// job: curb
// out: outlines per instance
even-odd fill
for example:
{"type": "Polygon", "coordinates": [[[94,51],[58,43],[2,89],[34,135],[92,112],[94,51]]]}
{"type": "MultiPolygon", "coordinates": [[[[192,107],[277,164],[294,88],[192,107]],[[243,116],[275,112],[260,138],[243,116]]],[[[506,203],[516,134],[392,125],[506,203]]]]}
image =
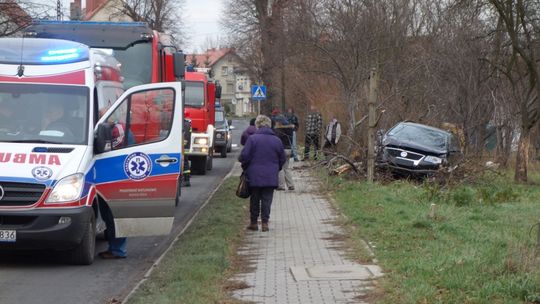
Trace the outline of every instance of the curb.
{"type": "Polygon", "coordinates": [[[231,177],[237,166],[238,162],[236,162],[231,169],[223,178],[207,199],[201,206],[193,215],[187,223],[186,225],[178,234],[168,247],[150,267],[143,277],[133,288],[121,302],[121,304],[126,304],[140,287],[151,275],[156,268],[161,262],[165,256],[172,248],[176,244],[179,239],[190,226],[197,217],[202,210],[203,210],[223,184],[229,177],[231,177]]]}

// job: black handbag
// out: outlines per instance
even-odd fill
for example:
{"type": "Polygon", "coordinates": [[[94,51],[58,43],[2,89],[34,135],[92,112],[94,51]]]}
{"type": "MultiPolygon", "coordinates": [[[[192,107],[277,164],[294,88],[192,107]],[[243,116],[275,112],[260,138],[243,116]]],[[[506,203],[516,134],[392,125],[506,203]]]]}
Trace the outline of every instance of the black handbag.
{"type": "Polygon", "coordinates": [[[250,193],[249,188],[248,181],[244,172],[242,172],[238,186],[236,191],[236,195],[241,198],[248,198],[250,197],[250,193]]]}

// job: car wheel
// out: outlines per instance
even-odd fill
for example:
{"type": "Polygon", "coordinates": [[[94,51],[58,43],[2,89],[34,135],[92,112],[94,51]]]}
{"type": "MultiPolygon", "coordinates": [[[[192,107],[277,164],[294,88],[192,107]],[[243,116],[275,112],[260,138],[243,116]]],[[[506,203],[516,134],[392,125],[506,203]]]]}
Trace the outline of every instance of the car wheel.
{"type": "Polygon", "coordinates": [[[87,224],[86,230],[84,234],[80,244],[77,245],[77,247],[68,252],[69,256],[68,259],[72,264],[81,265],[89,265],[93,263],[95,255],[96,228],[95,225],[95,216],[92,210],[91,217],[87,224]]]}

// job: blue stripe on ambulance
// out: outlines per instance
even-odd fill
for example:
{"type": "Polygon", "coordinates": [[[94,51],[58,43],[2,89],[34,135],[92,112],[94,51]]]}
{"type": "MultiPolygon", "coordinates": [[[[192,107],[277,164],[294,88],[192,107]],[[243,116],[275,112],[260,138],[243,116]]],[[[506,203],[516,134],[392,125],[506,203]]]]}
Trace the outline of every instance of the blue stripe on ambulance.
{"type": "MultiPolygon", "coordinates": [[[[124,169],[124,162],[128,155],[122,155],[104,159],[96,160],[93,166],[86,175],[86,180],[95,184],[114,182],[128,180],[129,178],[124,169]],[[94,181],[94,168],[100,173],[94,181]],[[106,175],[102,173],[106,171],[106,175]]],[[[150,154],[149,156],[152,162],[152,168],[149,177],[176,173],[180,174],[180,167],[181,153],[173,153],[167,154],[169,157],[176,158],[178,161],[164,168],[155,161],[165,154],[161,153],[159,154],[150,154]]]]}

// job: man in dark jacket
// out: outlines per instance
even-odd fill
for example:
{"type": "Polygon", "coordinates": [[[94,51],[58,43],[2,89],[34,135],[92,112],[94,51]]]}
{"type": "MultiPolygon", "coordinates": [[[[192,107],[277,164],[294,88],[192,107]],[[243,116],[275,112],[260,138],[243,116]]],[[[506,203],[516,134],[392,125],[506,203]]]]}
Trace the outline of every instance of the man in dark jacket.
{"type": "Polygon", "coordinates": [[[291,145],[292,155],[294,159],[294,161],[299,161],[298,153],[297,148],[297,133],[299,126],[299,120],[295,113],[294,114],[294,109],[291,107],[289,107],[287,112],[285,115],[286,119],[290,122],[289,123],[294,125],[294,128],[292,136],[292,141],[291,145]]]}
{"type": "Polygon", "coordinates": [[[257,132],[248,138],[240,156],[240,160],[246,175],[250,189],[250,224],[247,229],[257,231],[258,227],[257,223],[260,212],[262,221],[262,231],[269,231],[268,224],[274,189],[279,186],[278,176],[279,172],[285,163],[285,152],[281,141],[271,129],[271,121],[267,116],[259,115],[255,122],[257,128],[257,132]]]}
{"type": "Polygon", "coordinates": [[[250,124],[248,128],[242,133],[241,138],[241,145],[245,145],[248,138],[252,135],[257,131],[257,128],[255,126],[255,118],[253,118],[250,120],[250,124]]]}

